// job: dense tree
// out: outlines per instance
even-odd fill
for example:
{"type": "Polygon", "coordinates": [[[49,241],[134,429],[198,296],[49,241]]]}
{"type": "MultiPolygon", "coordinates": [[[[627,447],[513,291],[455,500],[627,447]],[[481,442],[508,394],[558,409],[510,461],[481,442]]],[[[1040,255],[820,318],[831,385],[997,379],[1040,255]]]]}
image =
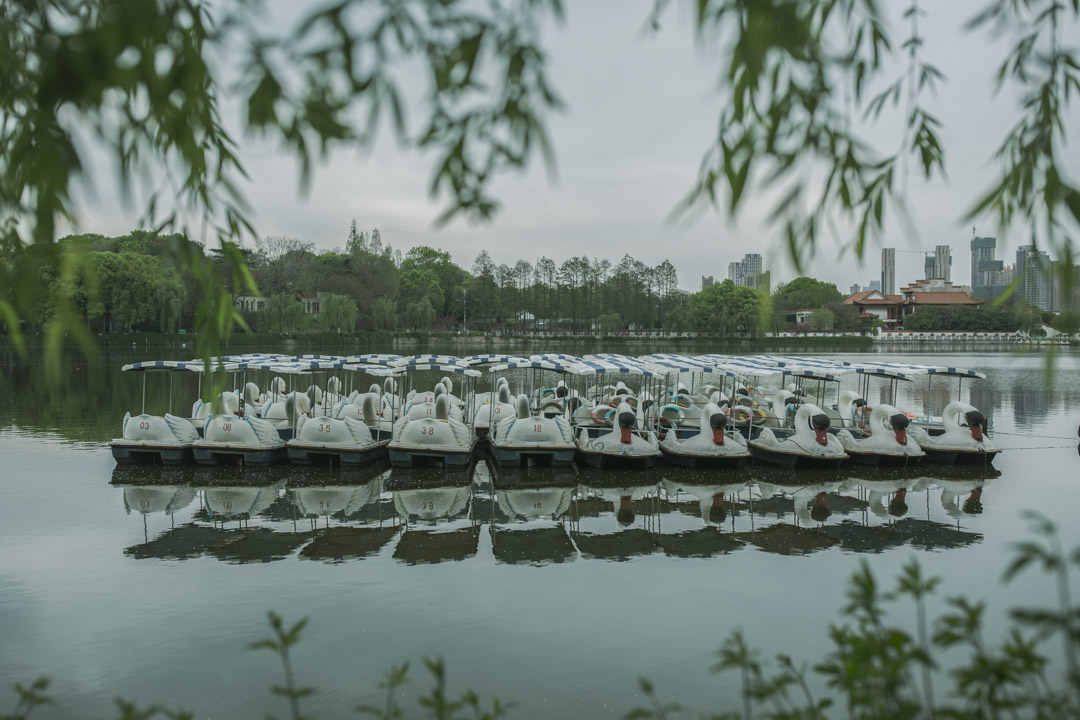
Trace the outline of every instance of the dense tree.
{"type": "Polygon", "coordinates": [[[804,276],[778,286],[772,294],[772,304],[774,309],[778,311],[811,310],[824,308],[831,303],[839,302],[845,298],[834,283],[828,283],[804,276]]]}

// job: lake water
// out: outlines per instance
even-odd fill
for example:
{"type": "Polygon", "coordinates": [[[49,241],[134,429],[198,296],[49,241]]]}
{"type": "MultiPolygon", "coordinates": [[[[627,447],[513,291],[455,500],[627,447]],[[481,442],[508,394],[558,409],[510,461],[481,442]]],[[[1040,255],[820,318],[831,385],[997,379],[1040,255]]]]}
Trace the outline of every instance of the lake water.
{"type": "MultiPolygon", "coordinates": [[[[109,354],[100,366],[73,363],[67,385],[50,389],[41,369],[6,357],[0,392],[0,713],[15,704],[9,683],[48,674],[58,704],[43,716],[69,718],[110,715],[114,696],[190,709],[204,718],[283,716],[287,707],[267,689],[281,679],[277,658],[246,646],[267,635],[266,611],[274,609],[288,620],[311,619],[294,656],[299,682],[320,688],[304,707],[322,718],[346,715],[356,703],[381,703],[375,684],[390,665],[411,660],[414,681],[402,692],[406,709],[429,684],[419,664],[424,655],[445,657],[452,692],[466,687],[519,704],[510,717],[619,717],[640,702],[637,677],[650,677],[661,696],[701,711],[733,709],[738,701],[736,679],[707,671],[724,636],[737,626],[767,654],[783,651],[812,662],[827,649],[828,623],[838,621],[847,577],[865,560],[886,584],[911,556],[944,580],[941,596],[960,593],[991,602],[991,618],[1002,618],[1010,605],[1050,601],[1050,584],[1036,574],[1008,587],[999,581],[1012,544],[1029,536],[1021,511],[1037,509],[1058,524],[1067,546],[1080,545],[1077,425],[1080,419],[1080,353],[1061,354],[1051,383],[1041,354],[903,355],[902,360],[973,367],[988,379],[964,385],[964,397],[989,415],[995,441],[1006,450],[992,467],[961,471],[931,464],[910,471],[779,472],[758,466],[736,471],[677,471],[662,465],[644,473],[541,469],[499,474],[482,463],[469,473],[331,469],[117,468],[107,448],[126,410],[139,410],[139,378],[121,377],[119,365],[147,354],[109,354]]],[[[905,386],[899,405],[922,409],[926,383],[905,386]]],[[[169,388],[160,378],[150,384],[151,411],[159,411],[169,388]]],[[[195,388],[176,384],[176,409],[190,403],[195,388]]],[[[911,610],[899,606],[894,619],[904,623],[911,610]]]]}

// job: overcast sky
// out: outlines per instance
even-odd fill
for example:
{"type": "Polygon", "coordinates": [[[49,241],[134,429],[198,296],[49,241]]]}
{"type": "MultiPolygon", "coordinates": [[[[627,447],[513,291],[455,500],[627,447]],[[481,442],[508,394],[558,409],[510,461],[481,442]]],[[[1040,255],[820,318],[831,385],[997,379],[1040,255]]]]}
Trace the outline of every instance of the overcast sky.
{"type": "MultiPolygon", "coordinates": [[[[371,152],[339,151],[317,170],[309,197],[300,197],[296,162],[266,143],[243,141],[240,154],[253,180],[246,188],[260,235],[287,234],[326,248],[341,246],[353,217],[365,230],[378,226],[385,240],[404,251],[419,243],[444,248],[465,268],[485,248],[498,263],[549,256],[558,263],[582,252],[617,262],[626,252],[653,266],[666,258],[677,266],[681,288],[697,291],[703,273],[726,278],[727,264],[748,252],[761,252],[776,279],[793,277],[777,230],[763,223],[771,203],[767,198],[750,196],[737,221],[710,213],[687,226],[667,223],[669,213],[692,184],[702,155],[713,139],[720,105],[718,58],[696,46],[685,9],[668,12],[663,29],[656,35],[641,32],[652,3],[579,0],[566,3],[566,23],[545,33],[554,84],[568,105],[565,112],[552,117],[549,127],[557,157],[557,178],[550,179],[538,157],[524,175],[500,179],[494,187],[503,207],[492,223],[476,226],[460,220],[438,230],[432,222],[445,205],[427,197],[432,157],[401,149],[386,135],[371,152]]],[[[969,283],[971,226],[961,218],[993,176],[989,159],[1017,116],[1016,98],[1008,92],[994,98],[990,80],[1006,49],[983,33],[967,33],[962,26],[986,0],[927,1],[929,16],[922,22],[926,58],[941,69],[948,81],[924,103],[942,122],[948,180],[924,184],[914,172],[908,188],[917,233],[914,237],[893,215],[884,244],[899,249],[897,260],[897,285],[922,277],[922,250],[944,242],[953,245],[953,280],[959,284],[969,283]]],[[[862,267],[849,255],[838,259],[836,245],[824,244],[808,268],[811,275],[834,282],[842,289],[880,277],[880,248],[871,248],[862,267]]],[[[80,215],[83,231],[120,235],[132,227],[138,214],[124,208],[107,192],[99,192],[80,215]]],[[[883,123],[866,136],[890,151],[899,142],[895,123],[883,123]]],[[[881,3],[893,14],[892,32],[898,46],[907,32],[898,19],[904,2],[881,3]]],[[[1018,231],[999,239],[998,257],[1008,260],[1023,239],[1018,231]]],[[[989,219],[979,223],[979,235],[999,234],[989,219]]],[[[1068,121],[1072,138],[1080,129],[1075,109],[1068,121]]],[[[1068,167],[1075,182],[1079,152],[1068,167]]],[[[412,113],[414,129],[421,113],[412,113]]]]}

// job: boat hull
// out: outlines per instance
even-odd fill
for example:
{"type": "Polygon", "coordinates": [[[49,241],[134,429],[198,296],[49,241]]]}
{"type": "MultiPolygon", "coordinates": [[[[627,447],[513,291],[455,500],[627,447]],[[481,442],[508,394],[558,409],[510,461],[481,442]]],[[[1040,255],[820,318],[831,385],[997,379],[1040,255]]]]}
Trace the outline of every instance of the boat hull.
{"type": "Polygon", "coordinates": [[[472,447],[458,451],[440,450],[427,450],[392,448],[388,449],[389,458],[392,466],[402,468],[419,467],[434,464],[440,464],[447,468],[462,469],[466,468],[474,458],[476,447],[475,442],[472,447]]]}
{"type": "Polygon", "coordinates": [[[992,464],[995,457],[1002,451],[998,450],[988,451],[968,451],[956,449],[931,449],[923,446],[927,462],[939,464],[968,465],[992,464]]]}
{"type": "Polygon", "coordinates": [[[926,455],[912,455],[866,452],[859,452],[847,447],[846,451],[849,456],[848,462],[854,464],[878,467],[913,467],[919,465],[926,455]]]}
{"type": "Polygon", "coordinates": [[[289,458],[286,446],[271,448],[262,448],[227,446],[221,445],[211,446],[203,445],[192,448],[196,464],[205,465],[240,464],[245,465],[269,465],[284,461],[289,458]]]}
{"type": "Polygon", "coordinates": [[[193,451],[191,446],[173,446],[118,442],[114,441],[110,445],[113,458],[117,463],[126,464],[148,464],[181,465],[190,463],[193,459],[193,451]]]}
{"type": "Polygon", "coordinates": [[[289,461],[294,464],[302,465],[323,464],[346,466],[358,466],[379,460],[387,456],[387,443],[364,448],[341,448],[310,446],[291,444],[287,447],[289,461]]]}
{"type": "Polygon", "coordinates": [[[695,468],[713,468],[718,469],[742,467],[751,457],[750,453],[734,455],[699,455],[673,452],[661,446],[663,462],[679,466],[695,468]]]}
{"type": "Polygon", "coordinates": [[[576,448],[553,449],[531,448],[516,448],[489,444],[489,449],[493,459],[498,465],[506,467],[526,467],[532,465],[560,467],[570,465],[575,457],[576,448]]]}
{"type": "Polygon", "coordinates": [[[660,454],[639,455],[621,454],[610,454],[581,450],[580,447],[577,451],[577,458],[587,466],[595,468],[601,468],[644,469],[653,467],[659,459],[660,454]]]}
{"type": "Polygon", "coordinates": [[[817,456],[766,449],[752,444],[749,449],[755,461],[790,468],[825,469],[837,469],[847,458],[846,454],[841,456],[817,456]]]}

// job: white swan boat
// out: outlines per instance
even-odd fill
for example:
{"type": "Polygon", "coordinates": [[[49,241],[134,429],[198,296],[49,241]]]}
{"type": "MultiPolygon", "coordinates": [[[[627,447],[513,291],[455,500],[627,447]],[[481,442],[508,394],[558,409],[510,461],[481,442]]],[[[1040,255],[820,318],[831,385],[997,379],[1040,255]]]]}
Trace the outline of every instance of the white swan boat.
{"type": "MultiPolygon", "coordinates": [[[[380,385],[374,384],[369,392],[360,396],[353,396],[353,402],[347,404],[343,397],[337,402],[331,415],[326,402],[322,406],[325,414],[300,415],[296,420],[293,436],[287,443],[288,455],[291,462],[298,464],[308,464],[319,462],[342,465],[359,465],[385,457],[392,436],[393,412],[383,401],[380,385]]],[[[375,377],[392,375],[395,371],[384,367],[351,365],[341,368],[350,372],[363,373],[375,377]]],[[[334,391],[340,396],[341,381],[335,377],[329,380],[338,380],[334,391]]]]}
{"type": "Polygon", "coordinates": [[[530,460],[538,464],[551,465],[568,465],[572,462],[576,449],[572,427],[564,416],[547,417],[543,414],[533,414],[528,397],[522,393],[517,399],[515,416],[500,421],[489,438],[491,454],[499,465],[520,466],[528,465],[530,460]]]}
{"type": "Polygon", "coordinates": [[[750,452],[742,435],[729,429],[728,417],[719,406],[711,402],[703,407],[698,417],[698,428],[696,433],[690,428],[675,426],[662,433],[663,437],[659,443],[665,461],[678,465],[694,467],[737,467],[750,458],[750,452]]]}
{"type": "Polygon", "coordinates": [[[830,420],[820,408],[810,403],[800,405],[795,417],[793,431],[787,437],[781,438],[769,428],[763,428],[756,438],[747,442],[755,460],[787,467],[838,467],[848,456],[839,440],[829,432],[830,420]]]}
{"type": "MultiPolygon", "coordinates": [[[[476,437],[470,425],[465,421],[456,418],[452,410],[452,396],[448,393],[439,393],[429,409],[425,406],[422,414],[413,415],[407,410],[402,418],[396,421],[388,448],[391,463],[396,467],[411,467],[417,464],[433,461],[441,462],[444,466],[465,468],[472,459],[476,445],[476,437]]],[[[461,376],[467,386],[467,397],[471,396],[471,384],[481,373],[466,366],[434,363],[402,364],[405,374],[405,384],[411,384],[416,373],[429,372],[452,373],[461,376]]]]}
{"type": "Polygon", "coordinates": [[[680,473],[666,474],[662,484],[668,501],[676,504],[684,502],[684,496],[697,501],[701,518],[705,525],[719,525],[727,519],[730,507],[736,502],[739,494],[747,488],[747,482],[722,484],[700,484],[701,476],[684,476],[680,473]],[[690,484],[682,481],[691,480],[690,484]]]}
{"type": "Polygon", "coordinates": [[[632,364],[607,357],[587,356],[582,362],[570,366],[574,378],[585,384],[592,378],[596,383],[581,394],[584,401],[572,417],[578,459],[587,465],[594,467],[618,467],[641,468],[653,467],[661,455],[658,434],[652,426],[645,426],[645,418],[639,408],[639,396],[660,397],[663,392],[664,374],[650,369],[643,364],[632,364]],[[641,385],[637,396],[618,378],[637,379],[641,385]]]}
{"type": "Polygon", "coordinates": [[[982,463],[990,464],[1001,451],[986,434],[986,417],[972,405],[958,401],[953,401],[946,406],[942,415],[942,424],[944,433],[933,435],[926,426],[914,425],[909,432],[926,454],[927,461],[947,464],[982,463]]]}
{"type": "Polygon", "coordinates": [[[198,432],[191,420],[171,414],[175,372],[184,371],[200,373],[200,389],[201,385],[201,374],[205,368],[203,361],[143,361],[123,366],[122,371],[140,372],[142,379],[142,408],[139,414],[134,416],[129,412],[125,414],[122,425],[122,437],[112,440],[110,446],[113,457],[119,463],[158,463],[170,465],[190,462],[193,457],[193,446],[198,437],[198,432]],[[169,410],[162,416],[146,414],[146,381],[148,372],[169,372],[169,410]]]}
{"type": "MultiPolygon", "coordinates": [[[[568,400],[571,394],[563,379],[550,392],[544,381],[545,375],[559,374],[560,378],[566,377],[569,367],[557,361],[529,360],[515,358],[490,368],[491,373],[513,372],[522,375],[521,386],[530,391],[539,406],[535,408],[526,393],[520,394],[510,407],[513,414],[494,424],[488,437],[490,450],[495,462],[501,466],[519,467],[531,464],[562,466],[569,465],[575,456],[574,430],[569,420],[568,400]]],[[[509,393],[509,382],[506,377],[499,377],[495,386],[502,392],[509,393]]]]}
{"type": "Polygon", "coordinates": [[[880,404],[873,408],[869,418],[869,435],[857,437],[847,428],[840,429],[837,436],[852,462],[868,465],[896,465],[915,466],[927,455],[909,434],[910,418],[891,405],[880,404]]]}

